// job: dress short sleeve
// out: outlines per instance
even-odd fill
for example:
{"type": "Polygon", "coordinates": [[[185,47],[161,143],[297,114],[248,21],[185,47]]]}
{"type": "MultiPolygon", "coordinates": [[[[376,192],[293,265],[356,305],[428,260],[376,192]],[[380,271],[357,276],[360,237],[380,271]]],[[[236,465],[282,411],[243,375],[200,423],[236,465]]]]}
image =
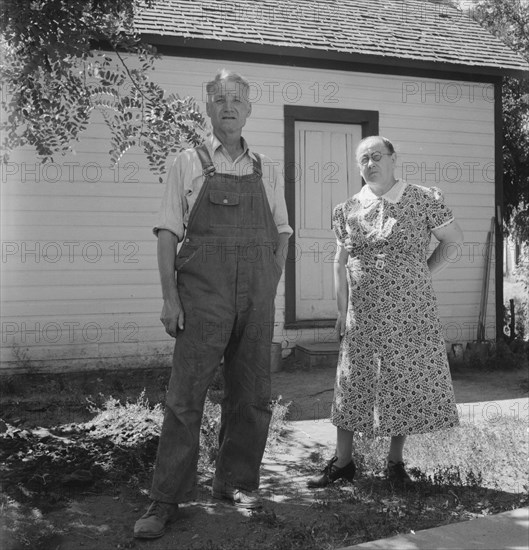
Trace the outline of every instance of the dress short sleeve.
{"type": "Polygon", "coordinates": [[[336,206],[333,211],[332,220],[332,226],[338,242],[338,244],[343,245],[348,235],[346,228],[346,218],[344,212],[345,202],[336,206]]]}
{"type": "Polygon", "coordinates": [[[428,229],[433,230],[438,229],[449,224],[455,219],[451,209],[446,205],[442,191],[436,187],[432,187],[426,189],[426,201],[425,205],[428,229]]]}

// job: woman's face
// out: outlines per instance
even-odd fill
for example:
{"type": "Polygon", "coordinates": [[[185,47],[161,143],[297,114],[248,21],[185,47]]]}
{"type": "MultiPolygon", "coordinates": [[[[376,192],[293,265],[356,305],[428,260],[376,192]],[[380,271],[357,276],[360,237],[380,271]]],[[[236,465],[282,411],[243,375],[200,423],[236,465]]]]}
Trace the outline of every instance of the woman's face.
{"type": "Polygon", "coordinates": [[[372,183],[384,186],[393,184],[395,180],[394,173],[396,157],[395,153],[391,154],[381,140],[375,139],[364,142],[357,151],[356,156],[361,175],[368,184],[372,183]]]}

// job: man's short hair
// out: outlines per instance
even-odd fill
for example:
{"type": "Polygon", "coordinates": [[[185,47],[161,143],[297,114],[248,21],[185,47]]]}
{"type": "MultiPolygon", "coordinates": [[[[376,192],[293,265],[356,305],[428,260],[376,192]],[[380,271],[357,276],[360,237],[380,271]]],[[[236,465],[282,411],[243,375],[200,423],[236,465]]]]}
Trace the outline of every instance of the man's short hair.
{"type": "Polygon", "coordinates": [[[215,78],[206,84],[206,89],[208,98],[216,93],[216,91],[220,88],[222,81],[231,81],[237,83],[240,87],[239,94],[249,101],[250,84],[243,76],[238,73],[223,68],[216,74],[215,78]]]}

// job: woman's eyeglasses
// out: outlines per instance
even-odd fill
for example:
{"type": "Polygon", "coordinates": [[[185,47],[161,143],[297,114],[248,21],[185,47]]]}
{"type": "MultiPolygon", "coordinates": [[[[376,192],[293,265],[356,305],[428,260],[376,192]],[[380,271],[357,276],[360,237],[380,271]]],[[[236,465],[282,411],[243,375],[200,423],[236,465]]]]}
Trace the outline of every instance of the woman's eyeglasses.
{"type": "Polygon", "coordinates": [[[383,153],[376,151],[368,155],[364,155],[360,158],[359,163],[360,165],[365,166],[369,163],[369,159],[373,160],[375,162],[379,162],[382,158],[382,156],[387,155],[391,157],[392,153],[383,153]]]}

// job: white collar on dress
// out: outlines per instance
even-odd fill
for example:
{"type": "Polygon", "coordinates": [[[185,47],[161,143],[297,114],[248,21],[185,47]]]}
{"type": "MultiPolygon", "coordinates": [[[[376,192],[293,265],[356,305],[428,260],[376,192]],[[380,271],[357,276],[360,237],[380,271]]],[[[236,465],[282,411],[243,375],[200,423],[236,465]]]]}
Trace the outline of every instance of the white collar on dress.
{"type": "Polygon", "coordinates": [[[372,192],[368,184],[365,184],[360,191],[357,196],[360,202],[364,204],[367,203],[371,204],[374,201],[381,199],[383,199],[391,203],[397,203],[400,199],[407,185],[406,180],[398,179],[391,189],[384,194],[380,196],[378,196],[372,192]]]}

